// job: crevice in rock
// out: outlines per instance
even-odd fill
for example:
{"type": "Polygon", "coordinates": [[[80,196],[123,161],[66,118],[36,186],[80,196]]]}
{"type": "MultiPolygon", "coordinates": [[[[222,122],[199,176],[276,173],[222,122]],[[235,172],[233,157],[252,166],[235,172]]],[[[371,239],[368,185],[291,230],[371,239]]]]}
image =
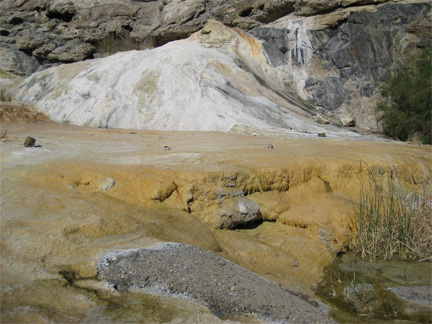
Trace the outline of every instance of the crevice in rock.
{"type": "Polygon", "coordinates": [[[78,275],[76,271],[62,270],[60,270],[59,273],[71,286],[74,282],[74,281],[78,279],[78,275]]]}
{"type": "Polygon", "coordinates": [[[252,8],[248,8],[239,13],[239,16],[242,17],[246,17],[250,16],[252,12],[252,8]]]}
{"type": "Polygon", "coordinates": [[[318,10],[313,13],[309,12],[303,13],[296,13],[296,15],[300,16],[309,17],[313,17],[317,16],[326,15],[335,12],[335,10],[340,9],[338,8],[345,9],[354,8],[358,8],[370,6],[374,6],[376,7],[380,5],[381,4],[388,2],[388,0],[383,0],[379,3],[377,3],[372,0],[370,2],[358,3],[354,3],[343,6],[341,5],[336,5],[327,9],[318,10]]]}
{"type": "Polygon", "coordinates": [[[241,224],[240,224],[235,227],[235,229],[254,229],[258,227],[263,224],[264,220],[258,220],[247,223],[241,224]]]}
{"type": "Polygon", "coordinates": [[[46,14],[46,16],[50,19],[58,19],[65,22],[71,22],[73,18],[75,15],[75,13],[66,11],[67,12],[62,13],[55,11],[48,11],[46,14]]]}
{"type": "Polygon", "coordinates": [[[23,23],[25,21],[21,18],[19,17],[12,17],[9,22],[11,24],[17,26],[15,25],[19,25],[23,23]]]}

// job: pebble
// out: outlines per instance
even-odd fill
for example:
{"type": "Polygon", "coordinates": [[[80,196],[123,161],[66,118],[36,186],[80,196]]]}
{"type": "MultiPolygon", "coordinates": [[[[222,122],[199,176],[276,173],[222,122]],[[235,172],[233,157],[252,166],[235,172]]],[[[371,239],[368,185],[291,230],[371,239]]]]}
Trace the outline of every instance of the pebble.
{"type": "Polygon", "coordinates": [[[27,147],[34,147],[36,142],[36,139],[32,137],[28,136],[28,138],[27,136],[24,142],[24,146],[27,147]]]}

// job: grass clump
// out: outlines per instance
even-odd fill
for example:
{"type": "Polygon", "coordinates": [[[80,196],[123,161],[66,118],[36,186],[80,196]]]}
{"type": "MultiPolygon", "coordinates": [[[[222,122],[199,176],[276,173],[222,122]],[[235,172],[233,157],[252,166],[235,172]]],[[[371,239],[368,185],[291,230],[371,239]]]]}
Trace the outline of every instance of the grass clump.
{"type": "Polygon", "coordinates": [[[7,137],[7,135],[8,129],[6,129],[2,131],[0,135],[0,140],[2,141],[6,141],[7,137]]]}
{"type": "Polygon", "coordinates": [[[382,114],[379,120],[382,124],[384,134],[399,140],[407,141],[414,136],[418,141],[432,145],[432,131],[431,124],[432,118],[431,114],[432,100],[432,50],[429,48],[424,48],[416,58],[410,58],[401,63],[396,72],[391,75],[381,89],[382,98],[376,107],[382,114]]]}
{"type": "Polygon", "coordinates": [[[359,216],[357,226],[357,237],[354,241],[354,249],[363,257],[371,260],[382,259],[387,260],[395,258],[412,259],[423,261],[427,260],[432,261],[432,195],[430,186],[424,187],[418,192],[408,193],[402,189],[394,172],[385,172],[380,168],[375,169],[367,168],[367,182],[361,182],[361,188],[359,216]]]}
{"type": "Polygon", "coordinates": [[[358,282],[355,277],[355,272],[352,280],[346,282],[344,292],[344,298],[353,309],[357,316],[362,317],[369,317],[373,316],[375,312],[379,305],[378,295],[372,285],[364,283],[364,280],[358,282]]]}
{"type": "Polygon", "coordinates": [[[6,91],[2,89],[0,89],[0,101],[3,102],[10,102],[12,101],[12,97],[11,94],[6,91]]]}
{"type": "Polygon", "coordinates": [[[142,41],[137,40],[130,36],[130,34],[122,35],[114,33],[110,33],[99,41],[98,46],[99,52],[105,56],[109,56],[118,52],[134,50],[141,50],[150,49],[154,47],[154,42],[151,38],[147,38],[142,41]]]}

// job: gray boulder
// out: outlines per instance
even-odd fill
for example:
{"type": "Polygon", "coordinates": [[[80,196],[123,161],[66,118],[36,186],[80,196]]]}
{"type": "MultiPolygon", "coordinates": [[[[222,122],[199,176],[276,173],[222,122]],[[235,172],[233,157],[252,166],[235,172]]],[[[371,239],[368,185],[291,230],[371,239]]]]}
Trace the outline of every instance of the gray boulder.
{"type": "Polygon", "coordinates": [[[79,39],[74,39],[69,41],[65,44],[57,48],[48,54],[47,58],[53,61],[70,62],[74,62],[83,60],[87,58],[92,54],[94,50],[94,46],[90,44],[81,42],[79,39]]]}
{"type": "Polygon", "coordinates": [[[177,243],[161,243],[151,248],[109,252],[102,257],[98,264],[98,278],[107,282],[119,290],[132,290],[169,295],[182,298],[191,299],[206,306],[215,314],[223,317],[240,313],[251,314],[267,320],[272,320],[284,323],[334,323],[328,316],[327,308],[320,304],[294,295],[275,284],[227,260],[190,245],[177,243]]]}
{"type": "Polygon", "coordinates": [[[0,70],[11,73],[17,75],[28,75],[35,72],[40,66],[36,58],[28,55],[23,52],[18,50],[15,45],[6,45],[1,47],[0,48],[0,70]]]}
{"type": "Polygon", "coordinates": [[[232,229],[236,228],[240,226],[244,226],[254,222],[262,220],[262,216],[258,205],[254,202],[248,199],[243,197],[238,198],[225,200],[221,205],[219,210],[221,222],[220,223],[220,228],[225,228],[232,229]]]}

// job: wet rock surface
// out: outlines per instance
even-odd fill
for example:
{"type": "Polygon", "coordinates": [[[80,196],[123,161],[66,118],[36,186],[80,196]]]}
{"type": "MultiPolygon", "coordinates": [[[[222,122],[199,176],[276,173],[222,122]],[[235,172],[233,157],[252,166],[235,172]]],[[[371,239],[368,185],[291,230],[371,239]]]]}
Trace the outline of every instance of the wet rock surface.
{"type": "Polygon", "coordinates": [[[119,290],[137,290],[152,291],[192,299],[209,307],[212,312],[220,316],[225,316],[240,313],[249,313],[272,320],[281,321],[285,323],[334,323],[327,315],[325,307],[316,302],[312,302],[294,295],[282,289],[277,285],[259,276],[224,259],[191,245],[174,243],[163,243],[151,248],[114,252],[110,252],[103,256],[98,265],[98,278],[106,281],[119,290]]]}
{"type": "Polygon", "coordinates": [[[408,301],[426,306],[432,309],[432,291],[430,286],[412,286],[410,287],[393,287],[387,288],[391,291],[397,294],[401,298],[408,301]]]}

